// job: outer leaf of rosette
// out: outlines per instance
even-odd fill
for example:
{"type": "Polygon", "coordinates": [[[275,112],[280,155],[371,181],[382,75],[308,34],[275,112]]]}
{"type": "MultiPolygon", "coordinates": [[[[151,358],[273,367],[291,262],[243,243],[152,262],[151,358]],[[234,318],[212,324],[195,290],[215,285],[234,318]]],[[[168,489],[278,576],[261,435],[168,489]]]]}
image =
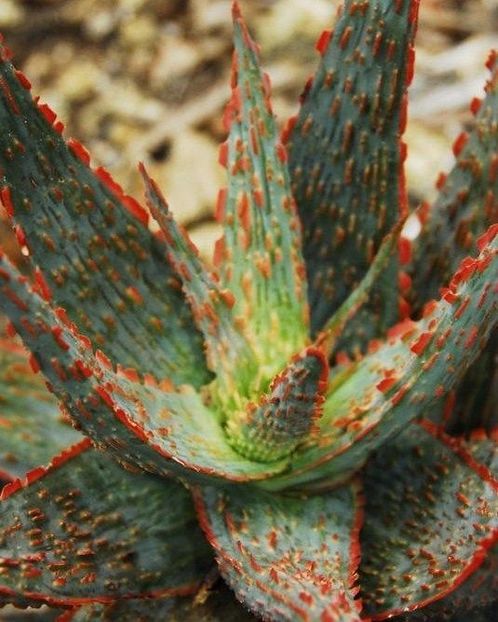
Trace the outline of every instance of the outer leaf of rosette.
{"type": "Polygon", "coordinates": [[[89,440],[85,439],[53,459],[47,468],[40,467],[29,473],[24,481],[15,481],[4,488],[0,499],[0,603],[10,602],[23,607],[32,605],[73,606],[90,602],[111,602],[118,598],[182,595],[195,592],[212,564],[211,551],[197,525],[190,495],[183,486],[171,480],[125,471],[106,455],[92,448],[89,440]]]}
{"type": "Polygon", "coordinates": [[[136,201],[126,195],[103,169],[91,170],[87,151],[73,139],[65,142],[60,134],[62,125],[47,106],[31,96],[27,79],[11,65],[7,48],[0,41],[0,197],[14,224],[20,244],[28,247],[34,262],[42,268],[37,278],[40,290],[58,306],[64,307],[72,321],[101,349],[117,363],[181,383],[189,383],[199,388],[212,377],[206,367],[201,336],[195,327],[190,309],[183,295],[175,272],[165,259],[166,248],[147,228],[147,213],[136,201]]]}
{"type": "Polygon", "coordinates": [[[308,317],[304,266],[301,255],[300,225],[290,187],[285,150],[280,142],[271,107],[269,79],[261,74],[256,44],[251,39],[241,15],[239,5],[234,2],[234,52],[232,76],[232,96],[225,115],[225,124],[230,136],[220,151],[220,161],[227,167],[229,186],[221,192],[217,215],[224,228],[224,235],[217,245],[215,261],[223,285],[231,290],[235,297],[234,314],[251,338],[251,343],[260,361],[275,360],[268,378],[275,374],[292,355],[304,347],[308,333],[308,317]]]}
{"type": "MultiPolygon", "coordinates": [[[[441,284],[447,280],[463,257],[475,248],[477,239],[489,226],[498,221],[498,135],[496,130],[498,123],[498,57],[496,51],[490,54],[486,65],[492,74],[485,87],[485,96],[482,101],[474,97],[470,105],[474,118],[470,133],[464,132],[457,137],[453,149],[456,160],[453,169],[447,174],[441,174],[437,182],[439,193],[433,205],[424,205],[417,211],[422,227],[420,234],[411,244],[405,239],[407,286],[407,293],[414,311],[418,312],[431,297],[438,295],[441,284]]],[[[459,390],[431,414],[431,418],[441,420],[451,432],[460,433],[478,426],[485,426],[489,429],[498,424],[498,410],[494,394],[498,385],[498,333],[496,333],[480,356],[468,371],[459,390]]]]}
{"type": "Polygon", "coordinates": [[[221,288],[217,282],[214,275],[210,273],[200,257],[197,249],[185,231],[175,223],[173,216],[158,186],[147,174],[144,166],[140,164],[140,171],[145,182],[147,203],[153,217],[159,225],[164,236],[168,250],[168,258],[181,278],[184,292],[192,310],[194,319],[204,338],[207,362],[211,371],[215,373],[220,393],[235,393],[259,372],[250,345],[244,334],[236,325],[232,309],[236,300],[230,290],[221,288]]]}
{"type": "MultiPolygon", "coordinates": [[[[407,88],[412,79],[414,60],[413,40],[417,23],[418,0],[374,0],[362,3],[346,0],[332,31],[325,31],[317,43],[322,59],[315,75],[306,86],[299,115],[291,120],[285,133],[293,191],[303,228],[303,252],[307,269],[312,332],[316,334],[362,279],[379,248],[382,239],[406,211],[406,193],[403,169],[407,146],[399,140],[406,124],[407,88]]],[[[342,346],[348,350],[365,345],[369,339],[376,337],[398,319],[397,261],[394,257],[368,304],[351,323],[344,335],[342,346]]]]}
{"type": "Polygon", "coordinates": [[[435,422],[443,425],[450,434],[458,435],[471,433],[475,429],[484,428],[490,433],[498,427],[498,403],[496,397],[498,393],[498,331],[494,330],[486,346],[472,365],[468,369],[457,389],[444,398],[431,410],[430,419],[435,422]]]}
{"type": "Polygon", "coordinates": [[[238,599],[256,613],[270,620],[321,620],[335,622],[360,621],[361,604],[357,598],[358,589],[356,585],[359,556],[359,533],[363,516],[361,487],[355,479],[350,484],[323,495],[311,496],[283,496],[245,487],[240,489],[200,488],[194,494],[201,526],[215,551],[221,574],[236,593],[238,599]]]}
{"type": "Polygon", "coordinates": [[[379,453],[367,466],[365,475],[366,505],[365,524],[361,535],[362,553],[360,580],[365,607],[374,620],[381,620],[432,605],[433,613],[449,611],[453,603],[454,612],[465,603],[470,608],[491,602],[497,595],[490,592],[484,601],[475,591],[476,602],[471,603],[469,598],[480,580],[489,585],[496,581],[496,560],[482,568],[483,572],[476,584],[473,576],[482,566],[490,548],[498,546],[498,480],[490,475],[486,466],[478,463],[462,442],[446,435],[431,423],[423,420],[420,425],[413,425],[379,453]]]}
{"type": "Polygon", "coordinates": [[[29,363],[26,351],[12,339],[0,338],[0,479],[8,480],[23,476],[26,472],[38,465],[47,463],[53,455],[81,439],[81,435],[72,428],[68,419],[62,416],[55,398],[46,388],[41,377],[35,374],[29,363]]]}
{"type": "Polygon", "coordinates": [[[420,609],[395,617],[396,622],[440,622],[492,622],[496,616],[496,610],[498,590],[498,547],[495,543],[493,548],[487,551],[484,559],[480,565],[453,591],[445,597],[434,601],[420,609]]]}
{"type": "Polygon", "coordinates": [[[418,322],[407,320],[394,327],[385,342],[372,342],[369,353],[360,362],[349,365],[330,380],[322,415],[318,422],[320,432],[318,444],[311,442],[296,451],[291,460],[287,473],[263,484],[267,488],[277,489],[292,486],[328,486],[343,481],[359,468],[374,450],[404,429],[409,421],[428,412],[431,407],[457,387],[464,373],[483,349],[498,320],[498,298],[496,287],[498,280],[498,227],[491,227],[480,242],[481,252],[477,259],[468,258],[463,261],[440,300],[427,306],[424,317],[418,322]]]}
{"type": "Polygon", "coordinates": [[[167,598],[158,598],[151,600],[135,600],[121,601],[108,605],[88,605],[75,610],[66,612],[58,618],[56,622],[113,622],[117,620],[121,622],[156,622],[160,620],[166,620],[170,622],[246,622],[255,621],[254,617],[238,603],[228,588],[222,586],[208,593],[205,601],[199,597],[167,598]]]}
{"type": "MultiPolygon", "coordinates": [[[[483,428],[472,431],[466,440],[465,445],[465,449],[477,463],[487,470],[482,470],[481,476],[487,479],[494,479],[498,481],[498,432],[497,428],[489,432],[483,428]]],[[[455,449],[458,450],[459,446],[459,442],[455,440],[455,449]]]]}
{"type": "Polygon", "coordinates": [[[61,310],[56,312],[26,285],[26,281],[6,259],[0,257],[0,307],[9,317],[27,347],[33,354],[49,386],[77,427],[101,448],[108,450],[115,459],[128,466],[163,475],[176,475],[203,481],[211,481],[216,478],[240,482],[263,479],[282,471],[287,464],[283,461],[265,465],[252,462],[240,456],[228,445],[224,432],[215,415],[203,402],[201,396],[187,385],[175,389],[172,383],[163,382],[159,386],[152,377],[141,383],[135,370],[119,368],[115,370],[105,355],[93,353],[88,339],[78,334],[75,327],[65,319],[61,310]]]}
{"type": "Polygon", "coordinates": [[[491,76],[485,87],[484,100],[474,99],[470,105],[475,118],[470,132],[460,134],[453,145],[453,151],[456,159],[454,167],[447,175],[441,174],[437,183],[439,193],[433,205],[421,207],[418,214],[422,224],[421,232],[411,244],[412,248],[406,259],[411,261],[406,268],[411,278],[410,298],[414,311],[419,311],[427,301],[438,295],[441,284],[446,282],[464,257],[475,252],[477,239],[498,220],[498,91],[498,53],[491,53],[487,63],[491,76]]]}

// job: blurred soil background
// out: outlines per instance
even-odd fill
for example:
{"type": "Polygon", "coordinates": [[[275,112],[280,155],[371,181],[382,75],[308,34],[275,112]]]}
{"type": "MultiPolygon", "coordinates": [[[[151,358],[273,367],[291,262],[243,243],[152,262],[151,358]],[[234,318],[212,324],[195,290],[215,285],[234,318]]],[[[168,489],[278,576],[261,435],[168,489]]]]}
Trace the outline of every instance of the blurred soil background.
{"type": "MultiPolygon", "coordinates": [[[[211,216],[219,187],[224,184],[224,172],[217,162],[218,145],[225,138],[220,118],[228,95],[231,48],[230,0],[0,0],[0,29],[14,53],[16,63],[33,83],[33,91],[55,110],[66,125],[66,135],[78,138],[91,151],[94,164],[106,166],[129,193],[141,198],[143,193],[135,163],[143,160],[164,191],[178,220],[186,226],[204,255],[209,255],[219,231],[211,216]]],[[[411,204],[434,197],[434,182],[439,170],[447,170],[452,164],[451,144],[458,133],[471,119],[468,105],[473,96],[482,96],[486,74],[484,63],[490,48],[498,46],[498,0],[422,0],[417,44],[416,77],[410,92],[409,122],[406,137],[409,147],[407,170],[411,204]]],[[[339,0],[240,0],[251,29],[262,46],[262,59],[274,85],[274,107],[282,124],[296,110],[299,93],[318,60],[313,45],[321,31],[332,23],[339,0]]],[[[22,612],[7,608],[0,612],[1,622],[53,620],[51,612],[22,612]]],[[[0,242],[15,248],[7,226],[0,221],[0,242]]]]}
{"type": "MultiPolygon", "coordinates": [[[[224,184],[224,172],[217,162],[218,144],[225,139],[220,117],[227,98],[231,50],[231,0],[0,0],[0,29],[14,53],[16,63],[33,82],[33,90],[56,111],[66,126],[66,135],[78,138],[91,152],[94,163],[107,167],[128,192],[141,199],[143,192],[135,165],[143,160],[164,191],[178,220],[187,226],[203,254],[209,254],[219,232],[211,217],[218,188],[224,184]]],[[[484,63],[490,48],[498,45],[498,0],[422,0],[417,46],[416,77],[410,92],[409,123],[406,138],[409,144],[408,179],[412,202],[433,198],[436,173],[452,166],[451,144],[461,127],[470,121],[468,104],[473,96],[481,95],[486,75],[484,63]]],[[[252,31],[262,47],[262,60],[273,81],[275,111],[282,122],[297,109],[297,97],[318,60],[313,45],[322,29],[332,23],[339,0],[240,0],[252,31]]]]}

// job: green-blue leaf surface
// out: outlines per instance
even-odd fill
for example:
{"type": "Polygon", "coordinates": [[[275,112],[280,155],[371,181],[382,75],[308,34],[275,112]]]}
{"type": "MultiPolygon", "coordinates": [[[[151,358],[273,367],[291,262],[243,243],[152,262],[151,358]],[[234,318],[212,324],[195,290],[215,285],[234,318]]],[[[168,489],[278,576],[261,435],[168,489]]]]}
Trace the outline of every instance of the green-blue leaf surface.
{"type": "Polygon", "coordinates": [[[47,469],[39,468],[31,471],[24,482],[16,481],[4,487],[0,499],[0,602],[12,602],[20,606],[45,603],[56,606],[76,605],[88,602],[110,602],[119,597],[141,597],[156,595],[182,595],[195,591],[212,564],[211,551],[197,525],[190,495],[181,485],[173,481],[125,471],[106,455],[93,449],[87,438],[54,459],[47,469]]]}
{"type": "Polygon", "coordinates": [[[359,559],[359,547],[358,538],[362,520],[362,502],[361,487],[356,480],[348,485],[327,494],[316,496],[287,496],[268,493],[247,487],[226,490],[207,487],[197,490],[194,496],[201,524],[209,541],[215,550],[220,571],[239,599],[255,613],[273,620],[317,620],[341,622],[359,622],[361,606],[357,599],[356,572],[359,559]]]}
{"type": "MultiPolygon", "coordinates": [[[[406,147],[399,141],[406,121],[406,91],[412,75],[414,57],[412,45],[416,25],[418,0],[374,0],[362,3],[346,0],[332,32],[325,31],[317,44],[322,58],[316,74],[306,88],[298,117],[291,122],[287,135],[292,186],[303,228],[303,252],[307,269],[312,332],[316,333],[360,281],[367,270],[384,237],[406,210],[403,165],[406,147]]],[[[349,349],[363,345],[398,320],[397,265],[395,257],[374,292],[369,306],[350,327],[342,344],[349,349]]]]}
{"type": "Polygon", "coordinates": [[[42,270],[41,288],[56,306],[64,307],[72,321],[117,363],[181,383],[185,381],[199,387],[211,378],[205,363],[201,336],[195,328],[191,313],[174,273],[165,258],[166,247],[147,229],[147,214],[134,200],[126,196],[105,171],[90,169],[88,156],[83,147],[74,141],[66,143],[58,131],[59,126],[50,110],[32,98],[26,79],[9,62],[7,49],[0,41],[0,127],[9,129],[0,132],[0,197],[17,230],[18,236],[28,247],[34,261],[42,270]]]}
{"type": "Polygon", "coordinates": [[[72,428],[68,419],[62,416],[55,398],[48,391],[41,376],[34,373],[29,364],[27,352],[12,339],[0,338],[0,479],[10,479],[23,476],[27,471],[40,464],[45,464],[58,452],[81,439],[81,435],[72,428]]]}

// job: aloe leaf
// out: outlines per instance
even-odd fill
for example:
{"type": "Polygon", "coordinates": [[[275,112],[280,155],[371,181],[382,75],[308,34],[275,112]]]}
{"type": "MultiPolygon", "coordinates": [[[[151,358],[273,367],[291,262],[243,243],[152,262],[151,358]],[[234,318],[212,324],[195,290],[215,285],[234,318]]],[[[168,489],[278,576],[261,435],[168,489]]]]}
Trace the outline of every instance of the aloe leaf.
{"type": "Polygon", "coordinates": [[[81,439],[80,434],[73,430],[69,422],[59,411],[57,401],[47,390],[40,376],[36,375],[29,364],[27,352],[12,340],[0,338],[0,479],[8,480],[23,476],[26,472],[39,464],[47,463],[54,454],[81,439]]]}
{"type": "Polygon", "coordinates": [[[77,610],[69,611],[58,617],[57,622],[113,622],[117,619],[121,622],[156,622],[160,620],[171,622],[247,622],[256,620],[236,600],[232,593],[226,587],[214,590],[210,592],[205,602],[197,602],[197,598],[192,597],[145,600],[120,601],[109,605],[101,605],[95,604],[83,606],[77,610]]]}
{"type": "Polygon", "coordinates": [[[331,381],[323,408],[323,414],[318,423],[320,430],[320,444],[304,446],[296,451],[290,462],[289,473],[265,483],[265,487],[279,488],[299,485],[321,480],[327,486],[342,481],[361,466],[373,450],[402,430],[410,420],[424,413],[457,386],[465,371],[482,350],[498,319],[498,302],[495,285],[498,281],[498,227],[492,227],[480,241],[481,253],[477,259],[464,259],[440,300],[426,307],[425,316],[418,322],[407,320],[393,328],[387,341],[372,344],[371,353],[331,381]]]}
{"type": "Polygon", "coordinates": [[[408,269],[412,280],[411,292],[412,304],[416,312],[426,301],[438,295],[441,284],[447,281],[462,259],[475,251],[477,238],[490,226],[498,221],[498,57],[496,52],[491,54],[487,64],[491,74],[485,89],[486,94],[483,101],[473,100],[471,107],[475,116],[471,133],[462,133],[456,140],[453,148],[456,159],[455,165],[448,175],[442,175],[438,181],[439,195],[431,207],[423,206],[419,211],[422,227],[421,233],[413,243],[413,259],[408,269]]]}
{"type": "Polygon", "coordinates": [[[227,490],[210,487],[196,489],[194,496],[201,525],[216,554],[220,572],[235,592],[238,599],[256,613],[270,620],[301,620],[360,621],[361,604],[357,598],[356,573],[359,560],[359,532],[362,522],[362,496],[360,484],[356,480],[328,495],[306,497],[275,495],[247,487],[227,490]]]}
{"type": "Polygon", "coordinates": [[[423,420],[419,426],[412,426],[388,447],[379,452],[367,467],[365,477],[366,502],[364,527],[361,535],[362,559],[360,570],[362,593],[367,613],[375,620],[381,620],[426,606],[435,601],[450,595],[480,567],[489,549],[498,543],[498,481],[479,465],[461,442],[447,436],[431,423],[423,420]]]}
{"type": "Polygon", "coordinates": [[[433,602],[421,609],[396,617],[396,622],[432,622],[436,621],[461,622],[492,622],[496,616],[496,607],[498,600],[498,546],[495,545],[493,549],[488,551],[486,557],[478,568],[448,596],[433,602]]]}
{"type": "Polygon", "coordinates": [[[498,602],[498,546],[496,542],[487,552],[478,568],[472,568],[472,573],[459,584],[457,588],[442,598],[434,601],[420,609],[395,617],[396,622],[430,622],[436,621],[461,622],[492,622],[496,616],[496,606],[498,602]]]}
{"type": "MultiPolygon", "coordinates": [[[[284,460],[275,460],[268,464],[254,462],[235,451],[228,442],[225,434],[215,415],[203,402],[200,395],[191,390],[182,390],[178,392],[167,391],[151,386],[144,386],[122,379],[113,378],[103,382],[96,391],[122,424],[122,436],[130,438],[129,445],[134,463],[146,470],[151,469],[160,473],[172,472],[189,479],[205,480],[212,478],[224,479],[243,483],[248,481],[265,479],[283,471],[288,463],[284,460]]],[[[114,425],[107,427],[106,446],[113,446],[113,432],[114,425]]],[[[101,435],[95,430],[97,438],[101,435]]],[[[121,452],[116,457],[120,458],[121,452]]]]}
{"type": "Polygon", "coordinates": [[[327,321],[316,342],[326,349],[330,355],[334,352],[341,337],[352,319],[369,299],[374,289],[384,277],[384,271],[388,266],[398,244],[404,220],[401,220],[384,239],[371,265],[359,284],[327,321]]]}
{"type": "Polygon", "coordinates": [[[128,472],[120,468],[108,457],[91,447],[89,439],[85,439],[53,459],[47,468],[40,467],[29,473],[24,481],[17,480],[5,486],[0,497],[0,602],[12,602],[20,607],[44,603],[54,606],[78,605],[87,602],[108,602],[120,597],[135,597],[179,595],[195,592],[212,563],[211,551],[197,525],[190,495],[181,485],[176,482],[128,472]]]}
{"type": "Polygon", "coordinates": [[[225,123],[230,136],[221,149],[220,161],[226,165],[229,176],[229,187],[220,194],[218,217],[224,225],[224,236],[217,246],[215,260],[223,285],[229,288],[235,296],[234,313],[252,337],[261,361],[275,359],[274,374],[290,356],[304,347],[308,330],[306,286],[300,248],[300,225],[290,188],[285,149],[280,142],[271,108],[268,78],[261,74],[256,44],[252,41],[241,16],[239,5],[234,2],[234,38],[235,48],[232,76],[232,96],[225,115],[225,123]]]}
{"type": "MultiPolygon", "coordinates": [[[[498,152],[498,65],[496,52],[490,55],[486,66],[492,74],[485,88],[484,100],[473,99],[471,109],[475,117],[470,131],[462,133],[455,141],[454,148],[456,159],[455,165],[448,175],[441,175],[437,183],[439,193],[435,202],[431,206],[423,205],[419,211],[419,217],[422,222],[421,234],[412,242],[412,260],[406,269],[411,279],[409,295],[414,312],[419,311],[428,298],[438,294],[440,284],[445,281],[464,256],[475,248],[476,241],[486,228],[498,221],[498,176],[497,172],[498,152]]],[[[494,395],[498,380],[498,334],[494,334],[479,357],[469,369],[456,393],[440,403],[439,409],[433,409],[432,419],[443,421],[451,433],[460,433],[482,425],[490,429],[498,424],[498,412],[494,395]]]]}
{"type": "Polygon", "coordinates": [[[496,397],[498,389],[498,331],[494,330],[486,346],[474,363],[470,366],[457,389],[441,400],[438,406],[433,408],[431,414],[431,420],[443,424],[449,433],[458,435],[468,433],[477,428],[484,428],[490,432],[498,426],[498,411],[496,397]]]}
{"type": "Polygon", "coordinates": [[[5,257],[0,258],[0,307],[9,317],[27,347],[33,354],[51,389],[79,429],[101,447],[106,449],[120,462],[135,468],[165,475],[173,474],[206,480],[214,477],[236,481],[247,481],[264,478],[282,471],[287,465],[282,461],[266,465],[249,461],[235,452],[228,443],[222,428],[215,415],[203,402],[201,396],[188,385],[176,388],[171,382],[163,381],[160,385],[151,377],[146,377],[141,383],[136,371],[119,367],[115,370],[111,362],[101,353],[94,354],[88,339],[78,334],[60,311],[54,312],[48,304],[28,287],[26,281],[5,257]]]}
{"type": "MultiPolygon", "coordinates": [[[[470,435],[465,444],[466,449],[477,462],[488,470],[483,472],[482,476],[488,479],[493,478],[498,481],[498,445],[497,441],[498,429],[489,433],[483,428],[475,429],[470,435]]],[[[458,441],[455,442],[458,448],[458,441]]]]}
{"type": "Polygon", "coordinates": [[[317,435],[317,421],[320,417],[328,375],[328,362],[323,350],[310,347],[295,357],[285,369],[273,379],[268,393],[260,397],[259,402],[248,402],[243,410],[236,412],[234,416],[228,420],[225,428],[231,443],[239,453],[257,461],[270,462],[288,456],[304,440],[317,435]]]}
{"type": "Polygon", "coordinates": [[[40,265],[39,285],[45,296],[64,308],[83,334],[88,335],[96,345],[117,362],[181,383],[187,382],[199,387],[210,379],[203,355],[202,337],[195,328],[191,312],[180,290],[174,272],[165,260],[165,247],[147,228],[147,214],[141,206],[123,192],[103,169],[90,169],[88,153],[73,139],[66,143],[60,134],[61,125],[49,109],[31,96],[26,79],[6,59],[8,54],[2,52],[0,64],[0,125],[3,129],[0,135],[0,196],[15,225],[18,237],[29,249],[35,264],[40,265]]]}
{"type": "Polygon", "coordinates": [[[498,393],[498,331],[494,330],[491,334],[486,346],[473,363],[469,367],[458,386],[431,408],[430,416],[431,420],[444,426],[449,433],[454,435],[469,434],[474,430],[483,428],[490,433],[498,426],[498,411],[496,397],[498,393]]]}
{"type": "Polygon", "coordinates": [[[146,187],[147,202],[152,215],[160,226],[168,248],[168,258],[182,282],[184,291],[192,310],[194,319],[205,340],[207,361],[209,367],[215,374],[223,392],[233,392],[237,390],[237,382],[244,376],[256,373],[253,357],[248,342],[235,324],[232,309],[236,300],[230,290],[221,288],[198,255],[198,251],[189,238],[187,233],[176,224],[165,200],[157,185],[146,173],[142,164],[140,168],[146,187]]]}
{"type": "MultiPolygon", "coordinates": [[[[406,91],[412,76],[414,59],[413,44],[418,4],[418,0],[380,0],[364,3],[347,0],[332,32],[324,32],[317,45],[322,57],[318,70],[303,94],[301,110],[297,118],[292,120],[286,133],[292,188],[303,227],[303,251],[307,270],[312,332],[316,333],[359,283],[372,261],[383,238],[406,211],[406,194],[403,170],[406,148],[400,140],[406,122],[406,91]]],[[[397,262],[393,260],[371,299],[370,313],[362,312],[349,330],[345,345],[357,344],[375,336],[398,319],[398,295],[393,285],[397,278],[397,262]]]]}

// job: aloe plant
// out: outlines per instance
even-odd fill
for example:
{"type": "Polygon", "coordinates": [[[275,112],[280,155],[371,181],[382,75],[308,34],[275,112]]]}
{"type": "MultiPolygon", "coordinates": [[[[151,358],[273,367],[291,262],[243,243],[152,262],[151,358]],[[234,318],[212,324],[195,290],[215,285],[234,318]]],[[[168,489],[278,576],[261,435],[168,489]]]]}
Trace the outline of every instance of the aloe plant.
{"type": "Polygon", "coordinates": [[[497,595],[498,481],[495,387],[498,260],[497,55],[490,54],[485,98],[472,101],[473,129],[455,140],[455,167],[440,184],[438,199],[417,211],[423,230],[414,242],[403,235],[408,210],[403,170],[407,91],[413,72],[418,0],[346,1],[334,27],[319,38],[320,67],[304,91],[298,115],[280,133],[272,112],[269,79],[260,72],[258,52],[235,1],[232,95],[224,117],[228,138],[219,151],[229,182],[220,193],[216,213],[225,231],[208,266],[173,217],[161,192],[142,166],[148,210],[124,193],[103,168],[92,169],[87,151],[74,139],[65,140],[55,114],[31,94],[28,79],[11,65],[8,47],[0,47],[0,196],[19,240],[32,259],[32,276],[21,275],[4,254],[0,258],[0,306],[10,321],[0,347],[0,472],[6,481],[0,501],[0,603],[24,607],[46,605],[63,610],[59,620],[241,620],[255,615],[268,620],[470,620],[491,618],[497,595]],[[161,228],[157,236],[148,229],[150,214],[161,228]],[[16,332],[27,350],[11,339],[16,332]]]}

